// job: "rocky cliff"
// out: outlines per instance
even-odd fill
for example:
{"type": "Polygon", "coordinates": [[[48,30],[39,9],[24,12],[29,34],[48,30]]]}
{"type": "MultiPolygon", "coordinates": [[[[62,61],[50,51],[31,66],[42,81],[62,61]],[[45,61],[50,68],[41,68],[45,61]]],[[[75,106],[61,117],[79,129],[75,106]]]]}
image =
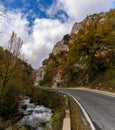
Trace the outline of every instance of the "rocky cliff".
{"type": "Polygon", "coordinates": [[[45,67],[43,67],[38,68],[40,69],[34,70],[33,74],[34,72],[35,81],[34,82],[34,86],[40,86],[40,81],[43,80],[43,77],[45,73],[44,68],[45,67]]]}
{"type": "Polygon", "coordinates": [[[52,53],[50,54],[48,59],[44,60],[43,65],[44,70],[42,78],[43,79],[37,78],[40,79],[40,85],[51,86],[55,87],[60,86],[66,87],[83,85],[87,85],[101,87],[103,86],[108,88],[108,90],[111,86],[112,90],[115,86],[115,59],[114,61],[115,55],[115,10],[112,10],[106,13],[103,12],[98,14],[94,14],[86,17],[83,21],[79,23],[75,23],[70,34],[65,35],[62,40],[55,45],[52,53]]]}
{"type": "Polygon", "coordinates": [[[60,52],[63,51],[64,52],[68,52],[69,50],[69,46],[65,44],[63,39],[60,41],[54,46],[52,54],[55,55],[56,55],[60,52]]]}

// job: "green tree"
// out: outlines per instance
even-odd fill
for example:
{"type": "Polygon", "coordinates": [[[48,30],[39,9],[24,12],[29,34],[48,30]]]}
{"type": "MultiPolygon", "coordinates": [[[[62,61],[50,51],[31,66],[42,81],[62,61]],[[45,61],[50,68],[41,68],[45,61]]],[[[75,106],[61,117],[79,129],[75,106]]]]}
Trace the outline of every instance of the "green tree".
{"type": "Polygon", "coordinates": [[[3,55],[2,58],[2,63],[0,65],[1,70],[0,75],[0,106],[0,116],[7,116],[13,112],[17,110],[18,106],[18,96],[20,88],[20,87],[22,84],[22,70],[20,61],[18,57],[20,56],[20,50],[23,43],[21,39],[17,37],[17,36],[13,31],[9,42],[8,43],[8,50],[5,50],[3,55]]]}

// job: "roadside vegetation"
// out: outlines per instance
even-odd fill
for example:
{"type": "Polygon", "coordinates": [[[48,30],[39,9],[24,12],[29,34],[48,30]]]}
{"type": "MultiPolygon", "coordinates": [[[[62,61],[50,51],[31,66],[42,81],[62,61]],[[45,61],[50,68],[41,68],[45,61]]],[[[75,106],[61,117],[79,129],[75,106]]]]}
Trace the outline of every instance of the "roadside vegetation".
{"type": "Polygon", "coordinates": [[[32,74],[33,70],[31,66],[24,61],[20,59],[20,50],[23,44],[23,42],[13,31],[10,38],[10,39],[8,42],[8,44],[7,49],[2,49],[4,48],[0,47],[0,129],[4,129],[9,125],[16,122],[22,115],[18,113],[18,105],[20,98],[19,99],[20,94],[26,94],[27,90],[31,88],[31,86],[33,86],[34,79],[32,74]]]}
{"type": "Polygon", "coordinates": [[[56,91],[43,89],[34,88],[32,91],[32,93],[30,93],[30,97],[31,96],[33,100],[32,102],[36,102],[38,104],[45,105],[45,106],[50,108],[52,109],[54,114],[50,121],[50,123],[52,126],[52,130],[62,130],[63,120],[65,116],[65,99],[63,95],[63,94],[60,93],[56,91]]]}
{"type": "Polygon", "coordinates": [[[68,96],[69,106],[70,113],[71,125],[71,130],[89,130],[88,125],[87,126],[86,122],[83,121],[83,116],[82,118],[83,115],[79,107],[75,101],[74,101],[72,97],[68,96]]]}

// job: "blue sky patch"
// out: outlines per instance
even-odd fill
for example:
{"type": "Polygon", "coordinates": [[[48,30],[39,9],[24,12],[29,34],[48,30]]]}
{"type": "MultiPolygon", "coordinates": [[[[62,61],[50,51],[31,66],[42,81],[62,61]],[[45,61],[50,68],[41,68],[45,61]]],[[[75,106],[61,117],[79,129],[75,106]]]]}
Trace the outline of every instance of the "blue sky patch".
{"type": "Polygon", "coordinates": [[[0,4],[1,4],[7,9],[5,10],[9,10],[13,11],[18,10],[22,12],[23,16],[26,16],[29,22],[29,26],[32,26],[34,22],[35,19],[38,18],[42,18],[57,19],[61,22],[66,22],[64,21],[68,19],[68,15],[63,10],[59,10],[56,15],[55,13],[53,16],[50,16],[46,14],[46,10],[50,8],[55,1],[56,3],[56,0],[0,0],[0,4]]]}

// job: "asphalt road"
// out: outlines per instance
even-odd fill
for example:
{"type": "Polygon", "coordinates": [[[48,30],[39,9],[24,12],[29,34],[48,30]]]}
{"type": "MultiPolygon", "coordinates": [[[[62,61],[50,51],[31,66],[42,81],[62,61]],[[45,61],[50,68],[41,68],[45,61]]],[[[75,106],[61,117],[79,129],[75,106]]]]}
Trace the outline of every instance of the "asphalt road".
{"type": "Polygon", "coordinates": [[[62,89],[59,91],[62,91],[70,94],[80,102],[82,106],[83,106],[93,122],[96,128],[96,130],[115,130],[115,97],[113,96],[106,95],[96,92],[89,91],[85,90],[66,89],[62,89]]]}

